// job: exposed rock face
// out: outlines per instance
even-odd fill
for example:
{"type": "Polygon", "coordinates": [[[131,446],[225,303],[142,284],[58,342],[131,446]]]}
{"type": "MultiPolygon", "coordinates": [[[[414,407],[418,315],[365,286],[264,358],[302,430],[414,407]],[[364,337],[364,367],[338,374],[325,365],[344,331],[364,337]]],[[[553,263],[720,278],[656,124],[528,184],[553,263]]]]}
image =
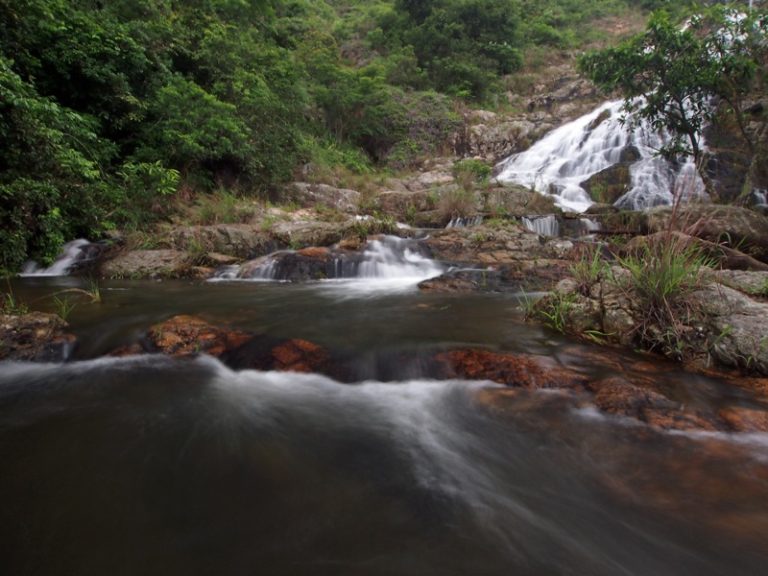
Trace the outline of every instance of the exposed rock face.
{"type": "Polygon", "coordinates": [[[708,341],[708,351],[716,361],[727,366],[733,366],[768,375],[768,303],[758,302],[731,288],[717,284],[710,284],[695,292],[691,299],[692,303],[700,312],[710,337],[708,341]]]}
{"type": "Polygon", "coordinates": [[[649,231],[656,232],[672,228],[715,243],[724,243],[727,247],[735,248],[763,262],[768,262],[768,218],[751,210],[734,206],[720,205],[691,204],[678,207],[676,214],[671,207],[658,208],[650,211],[648,217],[649,231]]]}
{"type": "Polygon", "coordinates": [[[222,225],[190,226],[174,229],[170,235],[171,246],[179,250],[200,250],[234,256],[241,258],[250,258],[271,252],[280,248],[278,241],[270,235],[268,231],[249,224],[220,224],[222,225]]]}
{"type": "Polygon", "coordinates": [[[357,213],[360,200],[360,193],[355,190],[334,187],[326,184],[315,184],[303,182],[294,182],[286,187],[285,192],[287,200],[296,202],[303,207],[315,207],[320,206],[330,208],[351,214],[357,213]]]}
{"type": "MultiPolygon", "coordinates": [[[[486,275],[485,282],[493,281],[497,289],[524,284],[530,289],[548,288],[555,282],[567,275],[570,264],[570,254],[574,247],[572,242],[556,239],[545,239],[519,225],[509,223],[499,226],[477,226],[469,228],[455,228],[438,231],[425,240],[427,245],[436,259],[453,264],[485,268],[498,272],[497,278],[486,275]]],[[[470,284],[466,275],[461,283],[448,278],[423,287],[446,289],[453,283],[465,290],[470,284]]],[[[470,282],[483,284],[482,274],[470,282]]]]}
{"type": "Polygon", "coordinates": [[[115,258],[104,263],[101,269],[101,276],[107,278],[178,278],[186,275],[192,262],[188,253],[176,250],[162,249],[160,250],[136,250],[120,253],[115,258]]]}
{"type": "Polygon", "coordinates": [[[18,315],[0,315],[0,360],[19,360],[49,362],[59,362],[68,359],[76,343],[75,336],[66,332],[68,325],[63,319],[56,315],[39,312],[33,312],[28,314],[18,315]]]}

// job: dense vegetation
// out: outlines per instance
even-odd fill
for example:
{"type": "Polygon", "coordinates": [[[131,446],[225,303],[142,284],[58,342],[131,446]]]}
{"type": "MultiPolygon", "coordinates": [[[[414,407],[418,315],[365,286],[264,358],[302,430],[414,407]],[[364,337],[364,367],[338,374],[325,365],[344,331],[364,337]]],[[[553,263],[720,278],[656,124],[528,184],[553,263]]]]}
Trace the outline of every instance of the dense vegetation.
{"type": "MultiPolygon", "coordinates": [[[[419,157],[434,152],[457,125],[456,100],[481,101],[498,91],[499,78],[520,68],[527,48],[571,48],[601,32],[588,27],[592,18],[638,5],[630,0],[408,0],[355,2],[343,0],[0,0],[0,221],[1,269],[14,271],[28,258],[49,261],[63,241],[79,236],[95,238],[112,228],[144,226],[164,216],[176,195],[185,197],[222,187],[242,194],[267,195],[290,177],[297,166],[309,162],[319,166],[341,165],[362,172],[377,164],[406,169],[419,157]]],[[[664,0],[642,2],[647,9],[670,3],[664,0]]]]}

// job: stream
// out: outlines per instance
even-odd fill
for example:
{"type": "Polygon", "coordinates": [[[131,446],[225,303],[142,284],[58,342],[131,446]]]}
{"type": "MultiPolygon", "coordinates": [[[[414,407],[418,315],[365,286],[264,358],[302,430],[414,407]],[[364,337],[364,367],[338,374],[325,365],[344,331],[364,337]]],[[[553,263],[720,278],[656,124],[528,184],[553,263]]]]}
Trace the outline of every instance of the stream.
{"type": "MultiPolygon", "coordinates": [[[[101,283],[102,304],[79,303],[68,318],[79,341],[72,360],[63,364],[0,363],[0,567],[3,574],[79,575],[534,575],[760,575],[768,564],[768,437],[758,434],[666,433],[622,418],[607,416],[556,391],[515,391],[486,381],[431,381],[418,362],[419,352],[471,346],[550,356],[587,374],[612,370],[590,361],[590,348],[524,322],[520,294],[420,294],[414,284],[384,278],[295,284],[245,281],[194,282],[110,281],[101,283]],[[282,338],[304,338],[356,360],[355,382],[341,384],[322,375],[231,370],[213,358],[175,359],[154,355],[118,358],[101,357],[113,348],[136,341],[149,326],[176,314],[196,314],[209,321],[282,338]],[[407,350],[409,362],[395,360],[407,350]]],[[[670,368],[659,377],[691,403],[749,402],[711,380],[670,368]]],[[[70,276],[17,278],[13,291],[36,307],[53,309],[50,294],[86,284],[70,276]]]]}

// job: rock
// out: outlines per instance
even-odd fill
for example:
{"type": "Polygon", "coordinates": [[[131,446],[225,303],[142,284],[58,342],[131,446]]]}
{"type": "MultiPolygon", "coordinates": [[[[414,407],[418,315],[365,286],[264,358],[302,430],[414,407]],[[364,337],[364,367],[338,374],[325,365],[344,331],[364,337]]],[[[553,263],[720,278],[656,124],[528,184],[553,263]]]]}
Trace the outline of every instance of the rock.
{"type": "Polygon", "coordinates": [[[358,213],[361,196],[359,192],[355,190],[334,187],[326,184],[315,184],[303,182],[294,182],[286,186],[284,192],[286,200],[295,202],[304,207],[315,207],[320,206],[330,208],[351,214],[358,213]]]}
{"type": "Polygon", "coordinates": [[[63,319],[56,315],[39,312],[32,312],[24,315],[0,315],[0,360],[17,360],[47,362],[59,362],[67,360],[74,349],[76,342],[76,337],[66,332],[68,325],[63,319]]]}
{"type": "Polygon", "coordinates": [[[179,315],[151,327],[148,332],[145,346],[146,350],[174,356],[187,356],[202,353],[217,357],[241,347],[252,339],[253,335],[245,332],[220,328],[212,325],[198,317],[186,315],[179,315]]]}
{"type": "Polygon", "coordinates": [[[761,409],[750,408],[734,406],[720,410],[719,415],[728,425],[731,429],[737,432],[757,432],[768,433],[768,411],[761,409]]]}
{"type": "Polygon", "coordinates": [[[101,268],[101,276],[105,278],[178,278],[186,276],[192,263],[188,253],[176,250],[163,249],[161,250],[134,250],[121,253],[111,260],[104,263],[101,268]]]}
{"type": "Polygon", "coordinates": [[[735,206],[698,204],[686,204],[678,207],[676,213],[672,207],[656,208],[648,212],[648,225],[651,232],[658,232],[668,230],[670,226],[674,229],[702,239],[736,249],[768,264],[768,218],[751,210],[735,206]]]}
{"type": "Polygon", "coordinates": [[[629,191],[631,186],[630,163],[622,162],[613,165],[595,174],[580,184],[587,192],[595,202],[612,205],[622,196],[629,191]]]}
{"type": "Polygon", "coordinates": [[[509,386],[529,388],[582,388],[587,380],[580,374],[561,367],[549,358],[523,354],[501,353],[478,349],[463,349],[441,353],[435,356],[435,360],[443,367],[445,377],[450,378],[456,377],[474,380],[488,380],[509,386]]]}
{"type": "Polygon", "coordinates": [[[760,261],[735,249],[719,244],[678,232],[666,231],[643,236],[635,237],[625,245],[622,251],[624,255],[633,254],[638,254],[642,256],[649,247],[669,245],[673,241],[675,249],[687,249],[692,248],[697,250],[713,265],[730,270],[741,270],[768,271],[768,264],[760,261]]]}
{"type": "Polygon", "coordinates": [[[588,387],[595,392],[594,403],[602,411],[611,414],[634,418],[657,428],[681,430],[714,430],[723,429],[724,425],[715,418],[682,406],[655,390],[639,386],[618,375],[591,383],[588,387]]]}
{"type": "Polygon", "coordinates": [[[252,258],[269,253],[285,246],[281,244],[270,234],[270,230],[248,224],[222,224],[205,226],[187,226],[173,229],[169,235],[171,244],[175,249],[192,252],[214,253],[242,259],[252,258]]]}
{"type": "Polygon", "coordinates": [[[737,290],[747,295],[768,298],[768,271],[719,270],[713,273],[713,277],[715,281],[721,284],[737,290]]]}
{"type": "Polygon", "coordinates": [[[414,191],[426,190],[453,183],[455,179],[449,169],[438,169],[431,171],[422,173],[418,175],[416,179],[409,182],[408,185],[409,190],[414,191]]]}
{"type": "Polygon", "coordinates": [[[427,292],[486,292],[497,291],[512,288],[507,284],[503,284],[500,273],[495,270],[454,270],[440,276],[421,282],[418,286],[420,290],[427,292]]]}
{"type": "Polygon", "coordinates": [[[702,330],[709,335],[706,346],[709,354],[718,362],[726,366],[732,366],[768,376],[768,303],[758,302],[731,288],[717,284],[709,284],[694,292],[689,298],[690,307],[697,311],[702,321],[702,330]]]}
{"type": "Polygon", "coordinates": [[[330,362],[330,357],[327,351],[318,345],[303,339],[293,339],[282,343],[272,349],[271,354],[274,360],[272,369],[280,371],[288,371],[310,373],[314,372],[321,373],[327,372],[330,362]]]}

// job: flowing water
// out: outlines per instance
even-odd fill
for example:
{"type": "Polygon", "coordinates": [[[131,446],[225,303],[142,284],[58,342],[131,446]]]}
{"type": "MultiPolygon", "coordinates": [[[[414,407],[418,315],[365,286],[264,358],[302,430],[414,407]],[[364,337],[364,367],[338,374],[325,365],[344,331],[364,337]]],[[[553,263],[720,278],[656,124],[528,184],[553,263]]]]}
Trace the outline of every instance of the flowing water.
{"type": "Polygon", "coordinates": [[[580,212],[585,211],[593,202],[582,184],[592,176],[622,161],[630,147],[636,157],[630,165],[631,188],[615,203],[621,208],[639,210],[659,205],[671,204],[676,194],[688,198],[704,196],[703,184],[692,162],[675,165],[658,156],[658,152],[667,142],[667,137],[655,131],[646,122],[641,122],[632,130],[622,119],[622,101],[604,103],[591,112],[552,131],[526,151],[512,156],[498,165],[498,181],[525,185],[554,197],[556,204],[565,209],[580,212]]]}
{"type": "MultiPolygon", "coordinates": [[[[69,319],[81,342],[74,359],[65,364],[0,363],[0,566],[2,574],[81,575],[482,575],[759,575],[768,563],[768,443],[762,435],[669,434],[605,415],[558,392],[536,391],[512,393],[490,382],[433,381],[419,359],[446,348],[476,346],[546,355],[584,372],[611,374],[612,367],[596,365],[590,349],[523,322],[520,298],[513,295],[444,295],[419,293],[414,286],[389,292],[353,290],[343,281],[299,285],[257,282],[122,282],[103,283],[101,304],[79,303],[69,319]],[[176,360],[159,356],[96,358],[112,348],[136,340],[149,325],[179,313],[196,313],[211,321],[277,337],[307,338],[350,359],[357,368],[347,384],[320,375],[230,370],[214,359],[176,360]]],[[[659,375],[687,403],[749,402],[711,380],[671,370],[659,375]]],[[[74,278],[27,278],[13,284],[18,296],[44,309],[53,293],[79,284],[74,278]]]]}

